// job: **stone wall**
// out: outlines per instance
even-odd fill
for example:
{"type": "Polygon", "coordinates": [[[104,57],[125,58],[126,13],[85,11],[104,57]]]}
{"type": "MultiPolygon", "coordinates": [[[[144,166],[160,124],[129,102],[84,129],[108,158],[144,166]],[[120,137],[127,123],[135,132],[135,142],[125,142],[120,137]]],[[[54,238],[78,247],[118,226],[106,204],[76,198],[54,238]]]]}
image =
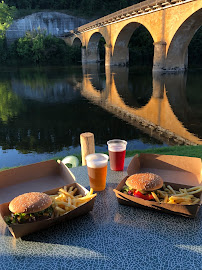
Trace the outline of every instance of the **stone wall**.
{"type": "Polygon", "coordinates": [[[24,36],[27,31],[31,31],[38,28],[45,30],[46,30],[47,34],[51,34],[56,36],[60,36],[65,34],[74,29],[88,22],[87,20],[72,16],[57,12],[39,12],[14,21],[13,23],[7,31],[6,34],[7,39],[8,43],[11,43],[17,39],[24,36]]]}

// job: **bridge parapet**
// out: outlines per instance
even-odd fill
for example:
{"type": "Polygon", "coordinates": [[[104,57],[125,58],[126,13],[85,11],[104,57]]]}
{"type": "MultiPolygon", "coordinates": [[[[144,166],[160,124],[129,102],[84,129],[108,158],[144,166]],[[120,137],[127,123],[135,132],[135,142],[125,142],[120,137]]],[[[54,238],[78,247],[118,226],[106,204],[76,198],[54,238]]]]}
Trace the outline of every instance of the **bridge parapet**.
{"type": "Polygon", "coordinates": [[[80,33],[88,31],[93,29],[102,27],[109,24],[115,23],[118,21],[124,20],[133,17],[140,16],[144,14],[154,12],[163,9],[171,7],[175,5],[182,4],[186,2],[197,1],[195,0],[147,0],[128,7],[108,15],[100,18],[89,23],[79,27],[74,30],[75,33],[80,33]]]}

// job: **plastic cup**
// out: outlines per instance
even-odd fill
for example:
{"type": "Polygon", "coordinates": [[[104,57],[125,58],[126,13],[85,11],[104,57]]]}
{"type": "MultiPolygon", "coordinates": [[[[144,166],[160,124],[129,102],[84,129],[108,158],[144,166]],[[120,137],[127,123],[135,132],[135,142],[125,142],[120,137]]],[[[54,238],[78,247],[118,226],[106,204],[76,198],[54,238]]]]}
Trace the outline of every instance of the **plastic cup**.
{"type": "Polygon", "coordinates": [[[110,162],[110,166],[111,170],[116,171],[121,171],[124,169],[124,165],[126,150],[127,143],[125,140],[117,139],[112,139],[114,140],[110,140],[107,142],[109,155],[110,162]]]}
{"type": "Polygon", "coordinates": [[[101,191],[105,189],[106,185],[107,167],[108,159],[109,159],[108,155],[100,153],[94,153],[96,154],[91,154],[86,156],[86,158],[88,173],[90,183],[90,187],[94,189],[93,190],[97,191],[101,191]]]}

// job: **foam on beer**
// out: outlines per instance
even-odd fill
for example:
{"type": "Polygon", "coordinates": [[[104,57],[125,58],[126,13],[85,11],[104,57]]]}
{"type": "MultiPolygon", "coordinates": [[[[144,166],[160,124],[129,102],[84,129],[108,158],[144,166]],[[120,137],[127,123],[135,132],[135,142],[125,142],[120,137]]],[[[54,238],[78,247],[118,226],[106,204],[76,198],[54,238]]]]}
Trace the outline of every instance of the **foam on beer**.
{"type": "Polygon", "coordinates": [[[87,166],[91,168],[98,168],[105,167],[107,165],[108,159],[108,155],[99,153],[95,154],[97,153],[93,154],[91,154],[87,156],[86,155],[87,166]]]}
{"type": "Polygon", "coordinates": [[[108,144],[108,150],[112,152],[121,152],[125,150],[126,148],[126,144],[122,143],[117,143],[119,144],[115,143],[112,143],[108,144]]]}

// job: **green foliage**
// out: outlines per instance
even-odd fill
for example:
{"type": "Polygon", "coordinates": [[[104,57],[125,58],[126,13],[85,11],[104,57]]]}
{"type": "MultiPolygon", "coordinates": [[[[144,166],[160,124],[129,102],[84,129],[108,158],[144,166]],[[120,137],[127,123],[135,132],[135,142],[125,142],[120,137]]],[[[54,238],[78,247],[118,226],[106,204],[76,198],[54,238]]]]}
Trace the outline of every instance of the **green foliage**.
{"type": "Polygon", "coordinates": [[[5,38],[0,38],[0,62],[4,62],[6,61],[8,52],[7,51],[6,41],[5,38]]]}
{"type": "Polygon", "coordinates": [[[11,24],[13,20],[13,19],[16,9],[15,7],[10,7],[2,1],[1,3],[0,1],[0,62],[5,62],[8,56],[7,43],[6,45],[5,33],[8,28],[11,24]]]}
{"type": "Polygon", "coordinates": [[[153,40],[148,30],[143,26],[139,26],[134,32],[131,38],[129,43],[130,65],[139,64],[148,64],[152,65],[153,57],[153,40]]]}
{"type": "Polygon", "coordinates": [[[201,26],[194,36],[190,43],[188,48],[189,66],[195,66],[193,65],[200,66],[201,66],[202,60],[202,26],[201,26]]]}
{"type": "Polygon", "coordinates": [[[0,1],[0,37],[1,39],[4,38],[5,34],[6,31],[11,24],[13,20],[14,14],[16,10],[15,7],[10,7],[2,1],[1,3],[0,1]]]}
{"type": "Polygon", "coordinates": [[[9,82],[7,81],[0,83],[0,95],[1,99],[0,106],[0,118],[4,123],[8,122],[9,119],[15,117],[19,112],[22,108],[22,103],[20,98],[18,98],[18,96],[11,91],[11,87],[9,82]]]}
{"type": "Polygon", "coordinates": [[[72,47],[68,45],[61,39],[50,35],[46,35],[46,32],[42,31],[39,29],[31,32],[27,32],[25,36],[21,38],[13,44],[11,50],[16,57],[21,61],[25,63],[61,63],[66,64],[71,63],[75,63],[81,60],[81,55],[80,51],[81,51],[80,47],[72,47]]]}
{"type": "Polygon", "coordinates": [[[110,0],[112,1],[104,0],[103,1],[97,0],[43,0],[37,1],[35,0],[6,0],[6,3],[10,5],[14,5],[19,9],[28,9],[26,10],[35,9],[64,9],[73,10],[75,11],[77,16],[81,14],[85,16],[105,15],[118,10],[137,3],[142,1],[140,0],[110,0]]]}

